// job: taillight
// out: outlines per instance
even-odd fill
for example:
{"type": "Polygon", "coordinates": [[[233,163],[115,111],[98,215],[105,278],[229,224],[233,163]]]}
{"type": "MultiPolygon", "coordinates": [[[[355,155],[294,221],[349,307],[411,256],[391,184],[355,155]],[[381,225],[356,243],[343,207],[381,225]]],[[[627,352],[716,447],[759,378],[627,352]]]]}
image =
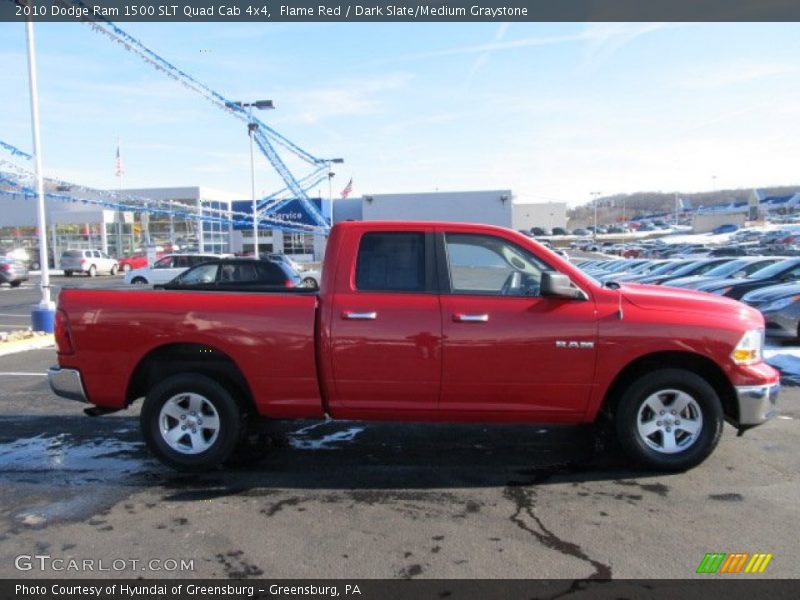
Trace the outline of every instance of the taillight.
{"type": "Polygon", "coordinates": [[[57,349],[57,353],[62,354],[74,354],[74,348],[72,342],[68,318],[64,310],[58,309],[55,314],[54,337],[57,349]]]}
{"type": "Polygon", "coordinates": [[[293,288],[295,287],[295,283],[290,279],[286,279],[284,283],[285,288],[293,288]]]}
{"type": "Polygon", "coordinates": [[[11,265],[7,263],[4,263],[0,264],[0,269],[1,269],[6,272],[11,271],[11,265]]]}
{"type": "Polygon", "coordinates": [[[80,263],[82,267],[83,266],[87,263],[86,259],[81,259],[80,263]]]}

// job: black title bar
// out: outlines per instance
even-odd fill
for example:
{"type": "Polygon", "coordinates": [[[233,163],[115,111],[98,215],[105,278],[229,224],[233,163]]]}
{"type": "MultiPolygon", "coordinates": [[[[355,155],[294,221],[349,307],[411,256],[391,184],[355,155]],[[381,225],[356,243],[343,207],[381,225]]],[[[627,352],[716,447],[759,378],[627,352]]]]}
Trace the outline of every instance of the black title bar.
{"type": "Polygon", "coordinates": [[[29,18],[35,21],[105,20],[123,22],[327,22],[543,22],[625,21],[632,22],[738,22],[800,21],[800,0],[493,0],[376,0],[372,1],[310,0],[0,0],[0,21],[22,22],[29,18]]]}

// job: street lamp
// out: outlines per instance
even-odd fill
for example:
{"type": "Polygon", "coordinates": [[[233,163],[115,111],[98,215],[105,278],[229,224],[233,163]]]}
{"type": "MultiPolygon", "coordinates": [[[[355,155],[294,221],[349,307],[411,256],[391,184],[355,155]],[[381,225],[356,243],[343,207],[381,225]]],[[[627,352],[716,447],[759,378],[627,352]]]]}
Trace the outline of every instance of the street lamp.
{"type": "Polygon", "coordinates": [[[332,164],[344,164],[344,158],[335,158],[333,159],[329,159],[325,161],[327,165],[328,169],[329,204],[330,210],[330,227],[333,227],[334,223],[334,208],[332,194],[332,178],[336,175],[332,172],[331,167],[332,164]]]}
{"type": "MultiPolygon", "coordinates": [[[[250,140],[251,185],[252,200],[253,222],[254,258],[259,260],[259,243],[258,226],[257,203],[255,180],[254,153],[254,139],[255,133],[258,129],[258,125],[253,119],[253,109],[263,110],[275,108],[272,100],[260,100],[252,102],[233,102],[228,104],[230,105],[248,109],[248,133],[250,140]]],[[[202,228],[202,220],[200,225],[202,228]]]]}
{"type": "Polygon", "coordinates": [[[37,194],[37,221],[39,232],[39,258],[41,273],[41,300],[38,306],[32,312],[32,323],[33,329],[52,333],[54,329],[55,306],[51,300],[49,269],[49,256],[47,244],[44,188],[39,113],[39,106],[36,63],[33,22],[30,16],[26,21],[27,58],[29,77],[31,116],[33,149],[35,161],[35,174],[37,194]]]}
{"type": "Polygon", "coordinates": [[[595,240],[597,237],[597,199],[603,192],[592,192],[589,194],[593,197],[594,211],[594,225],[593,236],[595,240]]]}

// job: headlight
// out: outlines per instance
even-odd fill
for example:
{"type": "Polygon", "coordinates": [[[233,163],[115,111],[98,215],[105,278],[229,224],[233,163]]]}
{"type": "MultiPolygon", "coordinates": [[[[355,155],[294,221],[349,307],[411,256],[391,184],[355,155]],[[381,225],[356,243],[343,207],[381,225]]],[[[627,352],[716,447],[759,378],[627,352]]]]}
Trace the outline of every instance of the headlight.
{"type": "Polygon", "coordinates": [[[763,357],[764,329],[748,330],[742,337],[732,352],[731,357],[734,362],[739,365],[745,365],[754,364],[762,361],[763,357]]]}
{"type": "Polygon", "coordinates": [[[776,311],[783,309],[800,299],[800,295],[795,295],[793,296],[785,297],[763,305],[758,308],[761,312],[776,311]]]}
{"type": "Polygon", "coordinates": [[[718,295],[724,295],[732,289],[731,285],[730,287],[719,288],[721,289],[710,290],[711,293],[718,295]]]}

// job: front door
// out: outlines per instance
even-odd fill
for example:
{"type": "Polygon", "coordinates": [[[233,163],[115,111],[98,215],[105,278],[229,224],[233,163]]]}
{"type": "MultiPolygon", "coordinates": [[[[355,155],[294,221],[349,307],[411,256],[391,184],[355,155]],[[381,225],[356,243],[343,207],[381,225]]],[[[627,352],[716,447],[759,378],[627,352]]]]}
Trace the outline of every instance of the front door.
{"type": "Polygon", "coordinates": [[[539,296],[540,273],[551,268],[529,251],[500,236],[470,233],[443,233],[438,239],[446,259],[450,292],[441,295],[443,323],[443,358],[441,408],[444,418],[463,418],[468,414],[490,420],[566,420],[584,412],[590,393],[596,358],[597,325],[593,301],[539,296]]]}

